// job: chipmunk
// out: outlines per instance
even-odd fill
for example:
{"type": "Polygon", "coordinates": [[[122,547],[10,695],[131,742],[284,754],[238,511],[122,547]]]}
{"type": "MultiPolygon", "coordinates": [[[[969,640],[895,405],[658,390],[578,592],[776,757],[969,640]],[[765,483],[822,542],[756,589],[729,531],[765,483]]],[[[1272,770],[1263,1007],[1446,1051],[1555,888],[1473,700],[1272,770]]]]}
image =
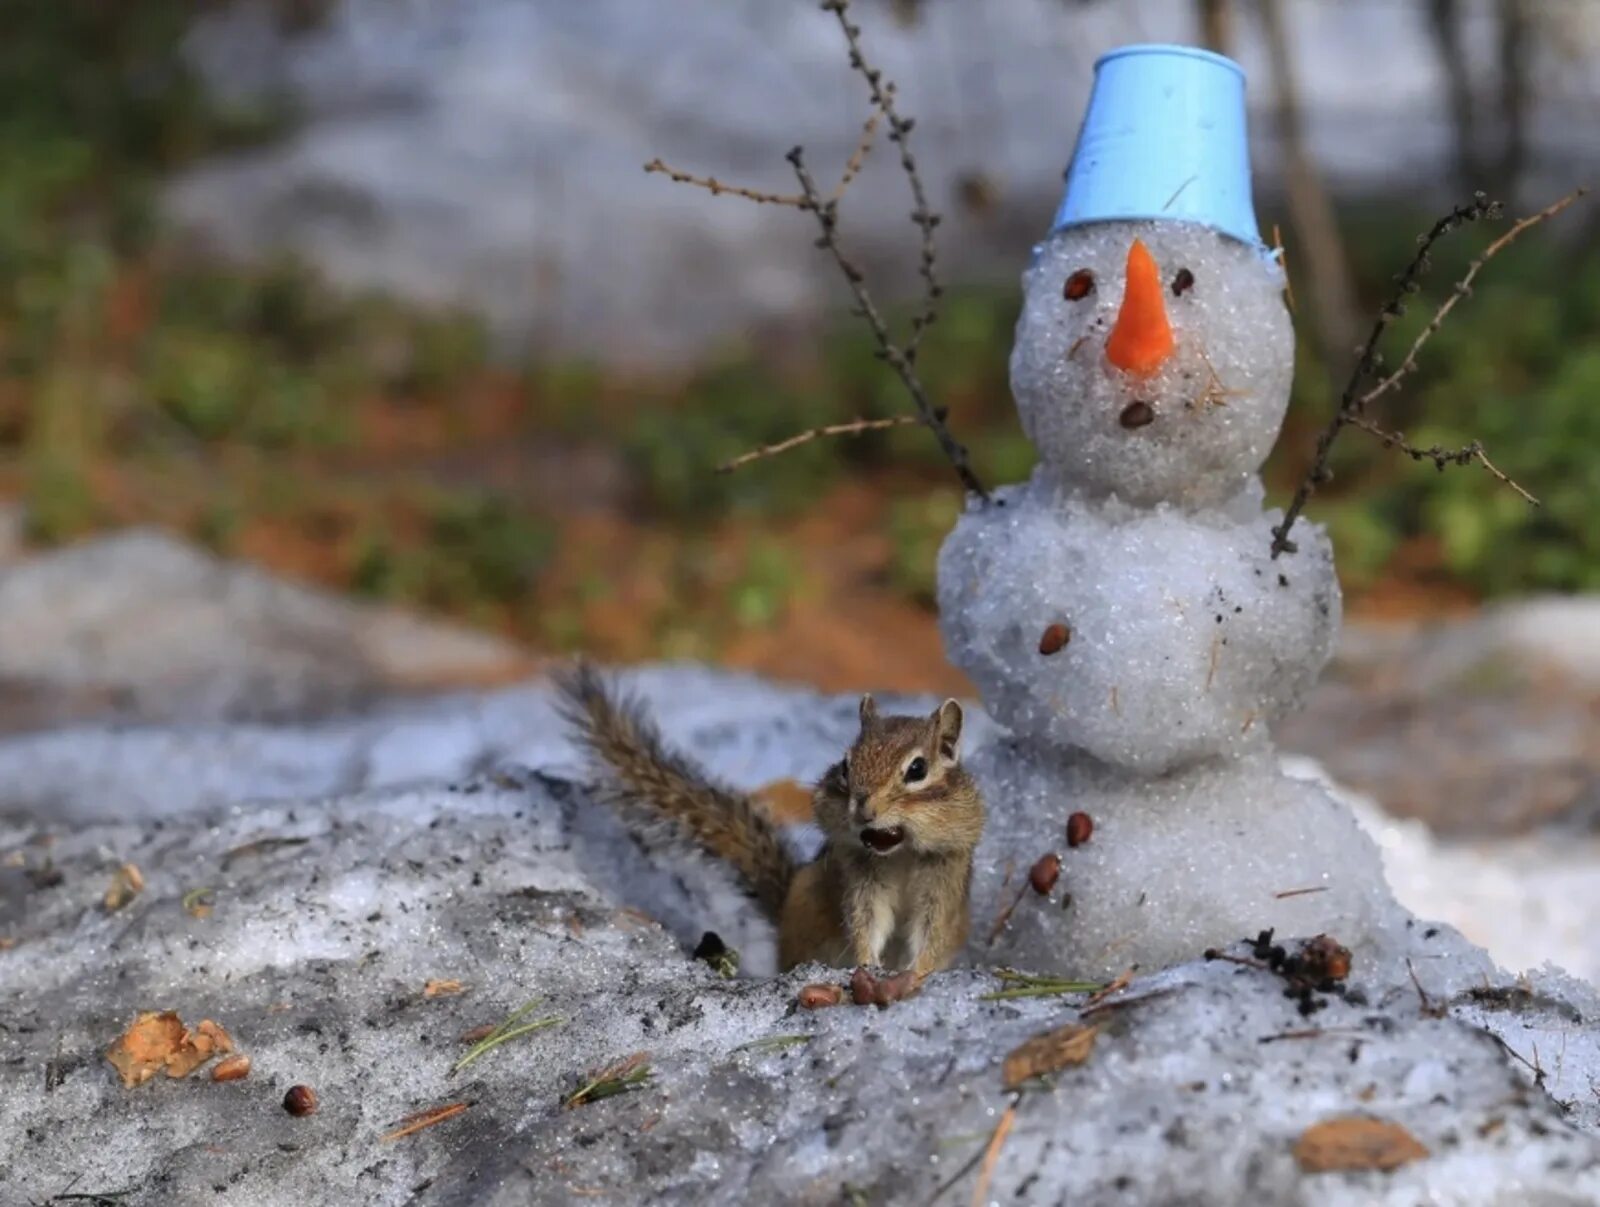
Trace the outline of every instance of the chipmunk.
{"type": "Polygon", "coordinates": [[[602,769],[606,795],[628,814],[668,819],[735,870],[760,908],[777,926],[781,969],[813,961],[840,967],[877,966],[912,970],[918,979],[949,964],[963,947],[968,931],[972,859],[986,816],[980,791],[957,757],[964,714],[955,699],[946,700],[929,717],[880,715],[870,694],[860,699],[860,733],[843,759],[829,768],[813,790],[814,813],[827,841],[818,858],[798,865],[782,845],[777,827],[751,798],[716,783],[691,761],[663,745],[656,727],[637,705],[610,693],[595,669],[582,664],[559,681],[565,713],[602,769]]]}

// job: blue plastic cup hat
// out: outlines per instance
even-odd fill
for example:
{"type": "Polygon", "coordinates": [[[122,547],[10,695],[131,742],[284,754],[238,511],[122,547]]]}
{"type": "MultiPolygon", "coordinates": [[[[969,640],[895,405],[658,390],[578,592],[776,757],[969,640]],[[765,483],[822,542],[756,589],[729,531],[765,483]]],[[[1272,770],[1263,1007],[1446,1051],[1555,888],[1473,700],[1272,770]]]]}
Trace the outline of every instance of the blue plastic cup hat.
{"type": "Polygon", "coordinates": [[[1097,60],[1092,92],[1067,176],[1065,194],[1051,231],[1093,222],[1126,219],[1168,219],[1201,223],[1248,244],[1262,246],[1253,206],[1246,117],[1244,72],[1234,61],[1202,49],[1176,45],[1131,45],[1108,53],[1097,60]]]}

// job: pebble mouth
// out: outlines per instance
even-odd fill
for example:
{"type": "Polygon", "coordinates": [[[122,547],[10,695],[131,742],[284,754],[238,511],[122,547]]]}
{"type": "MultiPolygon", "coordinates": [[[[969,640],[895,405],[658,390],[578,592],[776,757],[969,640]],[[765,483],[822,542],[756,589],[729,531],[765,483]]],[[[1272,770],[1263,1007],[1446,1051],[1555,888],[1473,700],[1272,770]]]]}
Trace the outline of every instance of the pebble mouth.
{"type": "Polygon", "coordinates": [[[905,832],[903,827],[896,826],[887,828],[864,828],[859,835],[863,844],[876,853],[887,853],[898,847],[905,839],[905,832]]]}

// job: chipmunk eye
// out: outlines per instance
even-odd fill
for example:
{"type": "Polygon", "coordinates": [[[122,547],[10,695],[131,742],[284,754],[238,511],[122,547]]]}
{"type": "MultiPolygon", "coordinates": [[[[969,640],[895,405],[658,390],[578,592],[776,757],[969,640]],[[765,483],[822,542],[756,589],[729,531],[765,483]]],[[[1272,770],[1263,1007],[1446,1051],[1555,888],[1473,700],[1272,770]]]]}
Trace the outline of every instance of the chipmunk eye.
{"type": "Polygon", "coordinates": [[[911,761],[905,769],[904,778],[905,782],[909,784],[918,783],[926,778],[928,769],[926,760],[919,755],[911,761]]]}

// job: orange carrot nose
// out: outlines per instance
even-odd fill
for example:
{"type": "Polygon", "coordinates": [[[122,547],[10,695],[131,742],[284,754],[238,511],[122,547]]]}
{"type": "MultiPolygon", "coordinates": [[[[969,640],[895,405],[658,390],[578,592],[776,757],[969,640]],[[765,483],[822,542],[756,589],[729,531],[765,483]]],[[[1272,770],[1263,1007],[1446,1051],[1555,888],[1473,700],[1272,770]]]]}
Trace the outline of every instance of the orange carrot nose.
{"type": "Polygon", "coordinates": [[[1164,305],[1158,266],[1143,242],[1135,238],[1130,247],[1126,267],[1125,291],[1117,321],[1106,343],[1106,356],[1115,367],[1142,377],[1156,372],[1174,350],[1174,338],[1164,305]]]}

